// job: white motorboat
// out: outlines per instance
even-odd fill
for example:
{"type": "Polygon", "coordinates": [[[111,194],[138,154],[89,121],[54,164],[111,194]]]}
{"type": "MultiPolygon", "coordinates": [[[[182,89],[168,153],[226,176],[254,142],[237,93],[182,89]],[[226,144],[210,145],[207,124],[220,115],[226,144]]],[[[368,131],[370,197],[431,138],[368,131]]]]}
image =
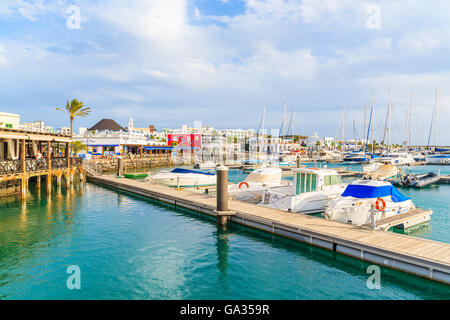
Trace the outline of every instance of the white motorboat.
{"type": "Polygon", "coordinates": [[[267,190],[263,193],[262,201],[259,205],[286,211],[307,214],[323,212],[329,200],[339,195],[345,190],[346,184],[342,183],[341,179],[336,171],[331,169],[307,168],[296,168],[292,170],[294,174],[294,178],[292,186],[275,187],[267,190]]]}
{"type": "Polygon", "coordinates": [[[216,175],[211,173],[207,173],[195,170],[186,169],[182,168],[176,168],[169,172],[167,171],[162,171],[156,174],[149,176],[146,180],[147,182],[159,184],[172,187],[190,187],[211,186],[216,185],[216,175]]]}
{"type": "Polygon", "coordinates": [[[381,180],[387,180],[397,178],[401,172],[401,170],[395,166],[390,164],[384,164],[377,162],[372,162],[363,166],[364,179],[381,180]]]}
{"type": "Polygon", "coordinates": [[[371,206],[374,206],[376,220],[389,217],[415,209],[415,207],[410,198],[403,195],[390,183],[385,181],[365,180],[359,180],[348,185],[342,195],[330,201],[324,213],[325,218],[344,223],[356,225],[363,225],[371,222],[371,206]]]}
{"type": "Polygon", "coordinates": [[[426,157],[426,160],[428,164],[434,164],[432,165],[439,164],[450,164],[450,155],[446,154],[433,154],[435,155],[430,155],[426,157]]]}
{"type": "Polygon", "coordinates": [[[408,165],[413,164],[416,162],[414,158],[414,156],[407,152],[390,152],[392,153],[388,153],[382,154],[380,155],[379,160],[380,162],[395,165],[408,165]]]}
{"type": "Polygon", "coordinates": [[[194,168],[199,169],[215,169],[215,168],[220,165],[212,161],[206,161],[204,162],[195,164],[194,167],[194,168]]]}
{"type": "Polygon", "coordinates": [[[270,167],[266,167],[257,169],[250,173],[245,180],[237,184],[230,185],[228,191],[231,196],[236,199],[241,199],[251,197],[261,197],[264,191],[270,188],[280,186],[282,185],[282,171],[280,168],[270,167]]]}

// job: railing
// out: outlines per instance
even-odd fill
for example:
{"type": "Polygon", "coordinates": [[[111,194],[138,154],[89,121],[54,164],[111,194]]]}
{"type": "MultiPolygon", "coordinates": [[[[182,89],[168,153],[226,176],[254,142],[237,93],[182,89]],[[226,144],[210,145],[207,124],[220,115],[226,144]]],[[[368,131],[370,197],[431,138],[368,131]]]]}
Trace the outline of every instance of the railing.
{"type": "Polygon", "coordinates": [[[81,166],[83,161],[81,157],[80,159],[79,157],[77,158],[70,158],[70,163],[72,167],[81,166]]]}
{"type": "Polygon", "coordinates": [[[18,173],[22,172],[22,161],[20,160],[3,160],[5,161],[0,161],[0,175],[5,175],[18,173]]]}
{"type": "Polygon", "coordinates": [[[68,165],[67,158],[52,158],[51,163],[52,170],[53,169],[63,169],[67,168],[68,165]]]}
{"type": "MultiPolygon", "coordinates": [[[[19,174],[24,172],[29,172],[44,171],[48,170],[48,159],[44,158],[38,160],[36,159],[25,159],[25,170],[23,170],[23,160],[0,160],[0,176],[15,174],[19,174]]],[[[68,158],[51,158],[51,166],[53,170],[64,169],[68,168],[68,158]]],[[[70,158],[70,163],[71,167],[81,166],[82,162],[82,158],[70,158]]]]}
{"type": "Polygon", "coordinates": [[[27,159],[26,162],[26,170],[27,172],[34,171],[43,171],[48,169],[48,164],[47,159],[41,159],[37,160],[33,159],[27,159]]]}

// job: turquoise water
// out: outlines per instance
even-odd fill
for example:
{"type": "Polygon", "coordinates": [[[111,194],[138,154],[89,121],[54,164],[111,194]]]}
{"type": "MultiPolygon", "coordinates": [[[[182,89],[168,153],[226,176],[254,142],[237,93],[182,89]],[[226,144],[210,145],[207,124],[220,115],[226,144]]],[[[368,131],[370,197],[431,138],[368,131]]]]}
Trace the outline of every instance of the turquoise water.
{"type": "Polygon", "coordinates": [[[381,290],[369,290],[366,285],[367,277],[367,263],[332,252],[236,225],[231,225],[225,230],[216,226],[215,220],[197,213],[136,196],[117,192],[87,183],[81,191],[79,187],[54,192],[50,199],[44,194],[33,193],[23,205],[17,198],[4,198],[0,204],[0,298],[5,299],[449,299],[450,293],[449,286],[388,269],[381,268],[381,290]],[[78,265],[81,271],[81,290],[69,290],[66,286],[68,265],[78,265]]]}

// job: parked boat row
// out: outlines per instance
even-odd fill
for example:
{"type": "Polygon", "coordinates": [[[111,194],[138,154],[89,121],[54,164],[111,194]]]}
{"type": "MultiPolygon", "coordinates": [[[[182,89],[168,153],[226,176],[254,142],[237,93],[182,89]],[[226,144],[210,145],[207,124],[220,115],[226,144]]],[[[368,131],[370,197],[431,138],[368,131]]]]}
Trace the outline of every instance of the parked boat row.
{"type": "MultiPolygon", "coordinates": [[[[417,175],[413,177],[409,175],[401,175],[401,170],[391,164],[384,164],[376,162],[364,165],[364,177],[351,183],[344,183],[336,170],[325,168],[291,168],[293,175],[293,181],[282,180],[282,169],[278,167],[265,167],[256,169],[248,175],[245,180],[229,186],[229,195],[237,200],[254,199],[257,204],[261,206],[302,214],[316,214],[321,213],[325,218],[349,224],[362,225],[369,223],[371,218],[382,219],[416,209],[411,199],[401,194],[389,180],[396,177],[400,181],[406,181],[404,177],[408,177],[408,185],[420,187],[437,178],[431,174],[417,175]]],[[[182,168],[177,168],[170,171],[163,171],[148,177],[145,181],[178,188],[212,186],[216,185],[216,175],[212,173],[182,168]]]]}

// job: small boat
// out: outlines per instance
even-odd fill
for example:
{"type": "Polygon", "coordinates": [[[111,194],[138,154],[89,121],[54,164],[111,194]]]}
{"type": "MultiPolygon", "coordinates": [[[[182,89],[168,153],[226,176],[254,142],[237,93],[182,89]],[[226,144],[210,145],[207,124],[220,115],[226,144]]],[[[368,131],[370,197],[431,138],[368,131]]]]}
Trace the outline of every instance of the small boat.
{"type": "Polygon", "coordinates": [[[339,195],[345,190],[346,184],[342,183],[337,171],[331,169],[309,168],[293,168],[294,179],[292,186],[275,187],[264,191],[260,206],[268,207],[291,212],[306,214],[313,214],[323,212],[329,200],[339,195]]]}
{"type": "Polygon", "coordinates": [[[279,168],[269,167],[257,169],[250,173],[245,180],[237,184],[230,185],[228,191],[231,196],[236,199],[239,199],[251,197],[256,198],[261,197],[264,191],[270,188],[280,186],[282,185],[282,169],[279,168]]]}
{"type": "Polygon", "coordinates": [[[360,180],[348,185],[342,195],[330,201],[324,213],[326,219],[337,221],[348,224],[359,225],[370,223],[371,219],[371,209],[372,205],[376,207],[376,212],[375,216],[376,220],[389,217],[415,209],[414,205],[410,198],[402,194],[390,183],[386,181],[364,180],[360,180]]]}
{"type": "Polygon", "coordinates": [[[206,161],[204,162],[195,164],[194,167],[196,169],[212,169],[216,168],[219,164],[214,163],[216,162],[210,161],[206,161]]]}
{"type": "Polygon", "coordinates": [[[122,175],[126,178],[131,179],[142,179],[147,178],[148,174],[146,173],[125,173],[122,175]]]}
{"type": "Polygon", "coordinates": [[[436,154],[434,155],[430,155],[426,157],[426,160],[428,164],[434,164],[432,165],[441,164],[450,164],[450,155],[446,154],[436,154]]]}
{"type": "Polygon", "coordinates": [[[439,182],[440,178],[440,171],[436,172],[438,173],[432,172],[431,172],[423,174],[415,174],[409,173],[404,175],[399,179],[396,182],[397,185],[404,187],[412,187],[419,188],[423,187],[439,182]]]}
{"type": "Polygon", "coordinates": [[[399,174],[400,174],[401,170],[395,166],[390,164],[382,164],[378,162],[373,162],[367,165],[363,165],[364,179],[381,180],[389,180],[391,179],[398,178],[399,174]]]}
{"type": "Polygon", "coordinates": [[[171,187],[190,187],[211,186],[216,185],[216,175],[214,174],[195,170],[180,168],[176,168],[169,172],[163,171],[148,177],[146,180],[147,182],[159,184],[171,187]]]}
{"type": "Polygon", "coordinates": [[[408,165],[413,164],[416,162],[412,154],[411,154],[407,152],[393,152],[389,153],[385,153],[380,155],[379,161],[383,163],[395,165],[408,165]]]}

